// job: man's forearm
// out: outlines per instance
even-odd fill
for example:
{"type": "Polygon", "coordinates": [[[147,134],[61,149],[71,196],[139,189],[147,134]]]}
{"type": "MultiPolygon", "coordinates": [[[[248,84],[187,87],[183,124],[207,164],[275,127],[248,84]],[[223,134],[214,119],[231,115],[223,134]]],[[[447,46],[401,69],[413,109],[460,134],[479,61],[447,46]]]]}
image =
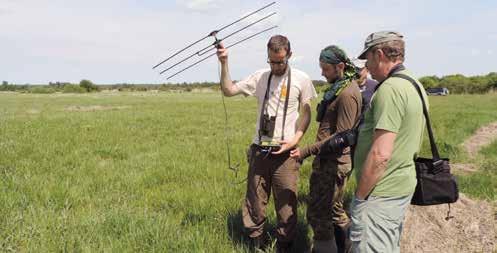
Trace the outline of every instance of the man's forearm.
{"type": "Polygon", "coordinates": [[[361,199],[365,199],[371,192],[375,186],[379,181],[382,177],[387,167],[389,161],[393,152],[394,142],[397,134],[392,132],[384,130],[378,129],[374,132],[373,143],[362,168],[361,176],[357,186],[356,196],[361,199]]]}
{"type": "Polygon", "coordinates": [[[371,152],[368,156],[363,168],[360,179],[358,185],[356,195],[359,199],[365,199],[370,193],[381,178],[387,166],[388,159],[381,157],[371,152]]]}
{"type": "Polygon", "coordinates": [[[301,139],[307,130],[310,124],[311,112],[310,105],[309,103],[305,103],[302,107],[301,113],[298,121],[297,130],[295,136],[298,137],[298,142],[301,139]]]}
{"type": "Polygon", "coordinates": [[[235,92],[233,90],[233,86],[234,86],[230,76],[229,71],[228,63],[226,62],[221,64],[221,87],[222,91],[225,96],[231,96],[235,95],[235,92]]]}

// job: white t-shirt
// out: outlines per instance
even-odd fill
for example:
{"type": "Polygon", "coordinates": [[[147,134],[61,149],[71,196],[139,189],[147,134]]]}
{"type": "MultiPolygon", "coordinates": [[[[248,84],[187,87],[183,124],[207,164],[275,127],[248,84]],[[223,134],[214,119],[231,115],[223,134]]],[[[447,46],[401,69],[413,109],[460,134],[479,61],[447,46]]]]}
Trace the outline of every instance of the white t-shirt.
{"type": "MultiPolygon", "coordinates": [[[[291,67],[291,78],[290,91],[287,112],[284,129],[284,140],[291,140],[294,136],[297,129],[296,126],[299,115],[299,110],[301,105],[308,102],[312,99],[317,97],[315,89],[308,75],[297,69],[291,67]]],[[[276,116],[274,133],[272,138],[265,136],[261,136],[261,141],[280,141],[282,136],[282,125],[288,78],[288,68],[283,76],[272,76],[270,85],[268,102],[266,104],[267,110],[264,111],[271,116],[276,116]]],[[[270,74],[270,69],[264,69],[256,72],[235,84],[242,92],[246,96],[256,96],[258,103],[256,130],[253,143],[259,144],[259,125],[261,109],[266,92],[268,79],[270,74]]]]}

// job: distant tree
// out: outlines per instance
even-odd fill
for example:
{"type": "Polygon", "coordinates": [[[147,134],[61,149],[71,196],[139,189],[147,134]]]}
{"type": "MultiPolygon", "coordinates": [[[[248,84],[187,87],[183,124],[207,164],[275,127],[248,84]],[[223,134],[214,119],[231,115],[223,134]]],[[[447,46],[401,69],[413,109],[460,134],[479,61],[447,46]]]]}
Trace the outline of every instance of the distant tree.
{"type": "Polygon", "coordinates": [[[470,80],[463,75],[459,74],[455,74],[457,75],[449,75],[442,77],[440,81],[438,86],[441,87],[445,87],[449,89],[451,93],[469,93],[471,84],[470,80]]]}
{"type": "Polygon", "coordinates": [[[14,90],[15,86],[13,85],[9,85],[7,81],[2,81],[2,85],[0,87],[0,91],[9,91],[14,90]]]}
{"type": "Polygon", "coordinates": [[[49,86],[57,90],[62,90],[63,86],[64,88],[65,83],[57,81],[55,82],[49,82],[49,86]]]}
{"type": "Polygon", "coordinates": [[[423,85],[425,89],[430,88],[437,87],[440,81],[440,79],[436,76],[426,76],[419,79],[419,80],[423,85]]]}
{"type": "Polygon", "coordinates": [[[490,73],[486,76],[488,80],[489,84],[488,82],[489,87],[491,87],[495,89],[497,89],[497,72],[492,72],[490,73]]]}
{"type": "Polygon", "coordinates": [[[84,79],[80,81],[79,85],[83,88],[88,92],[97,91],[99,90],[98,87],[89,80],[84,79]]]}

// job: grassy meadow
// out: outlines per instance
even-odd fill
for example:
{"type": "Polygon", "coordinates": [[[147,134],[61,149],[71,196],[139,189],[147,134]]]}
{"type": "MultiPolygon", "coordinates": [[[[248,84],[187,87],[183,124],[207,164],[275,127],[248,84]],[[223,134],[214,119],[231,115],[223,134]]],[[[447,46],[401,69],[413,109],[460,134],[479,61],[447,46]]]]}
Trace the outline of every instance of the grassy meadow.
{"type": "MultiPolygon", "coordinates": [[[[249,250],[242,236],[240,207],[245,191],[245,184],[241,183],[247,172],[246,152],[255,130],[256,104],[254,99],[240,96],[225,99],[228,107],[232,157],[234,164],[241,163],[238,175],[228,169],[224,128],[224,116],[220,93],[163,93],[138,92],[132,93],[54,94],[31,94],[1,93],[0,99],[0,252],[245,252],[249,250]]],[[[497,141],[482,150],[477,159],[472,160],[464,152],[460,144],[480,126],[497,120],[497,94],[481,95],[452,95],[445,97],[430,97],[432,119],[438,144],[442,154],[455,162],[479,164],[481,170],[473,174],[459,177],[461,191],[479,199],[497,200],[497,141]]],[[[302,166],[299,187],[299,233],[297,252],[309,246],[312,233],[305,220],[305,206],[310,168],[310,159],[302,166]]],[[[303,143],[310,143],[315,137],[316,121],[312,123],[303,143]]],[[[276,224],[272,200],[268,210],[269,217],[268,228],[276,224]]],[[[428,144],[425,140],[422,153],[429,154],[428,144]]],[[[352,178],[349,190],[355,183],[352,178]]]]}

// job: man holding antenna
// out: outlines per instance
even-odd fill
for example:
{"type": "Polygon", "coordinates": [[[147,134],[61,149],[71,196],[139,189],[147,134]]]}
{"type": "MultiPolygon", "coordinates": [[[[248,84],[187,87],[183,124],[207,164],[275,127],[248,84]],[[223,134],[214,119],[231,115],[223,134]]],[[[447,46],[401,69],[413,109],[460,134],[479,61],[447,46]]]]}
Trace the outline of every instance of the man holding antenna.
{"type": "Polygon", "coordinates": [[[249,164],[246,196],[242,205],[243,223],[249,237],[257,248],[263,248],[268,241],[268,236],[263,230],[266,219],[266,209],[271,192],[273,191],[278,223],[276,229],[277,246],[278,252],[285,252],[291,249],[292,243],[296,233],[297,219],[297,185],[299,174],[300,161],[290,158],[290,150],[296,147],[309,126],[311,116],[310,101],[317,96],[313,85],[307,74],[289,66],[288,61],[292,54],[289,41],[285,36],[276,35],[271,37],[267,45],[268,61],[270,68],[257,71],[239,82],[233,83],[229,74],[227,50],[220,44],[217,51],[218,58],[221,64],[221,88],[224,96],[232,96],[240,94],[247,96],[256,96],[258,104],[258,110],[255,136],[249,150],[249,164]]]}

